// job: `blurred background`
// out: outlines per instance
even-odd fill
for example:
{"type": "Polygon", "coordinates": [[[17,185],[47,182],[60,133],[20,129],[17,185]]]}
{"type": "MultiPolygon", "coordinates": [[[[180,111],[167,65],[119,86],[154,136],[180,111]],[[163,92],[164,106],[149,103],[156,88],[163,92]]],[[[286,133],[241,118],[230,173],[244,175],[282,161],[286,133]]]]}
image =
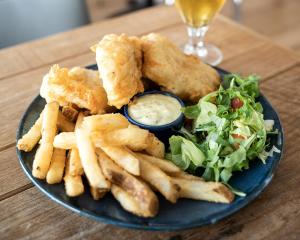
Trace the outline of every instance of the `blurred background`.
{"type": "MultiPolygon", "coordinates": [[[[67,30],[83,25],[95,22],[141,9],[161,4],[166,4],[164,0],[25,0],[0,0],[0,48],[8,47],[13,45],[67,30]]],[[[274,41],[285,46],[293,49],[300,55],[300,0],[228,0],[220,13],[268,37],[274,41]]],[[[172,2],[172,0],[166,0],[166,2],[172,2]]]]}

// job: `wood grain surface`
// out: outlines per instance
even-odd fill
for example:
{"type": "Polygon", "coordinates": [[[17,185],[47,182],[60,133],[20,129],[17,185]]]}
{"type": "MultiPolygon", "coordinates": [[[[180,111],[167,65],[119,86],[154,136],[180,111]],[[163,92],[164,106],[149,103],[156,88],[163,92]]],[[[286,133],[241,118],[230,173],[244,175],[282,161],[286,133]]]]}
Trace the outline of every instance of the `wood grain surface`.
{"type": "Polygon", "coordinates": [[[125,229],[97,222],[80,216],[51,201],[33,186],[22,171],[15,152],[15,137],[18,124],[23,113],[32,99],[38,94],[42,77],[53,63],[58,63],[64,66],[86,65],[95,63],[94,55],[90,52],[89,47],[100,40],[102,36],[108,33],[126,33],[130,35],[142,35],[151,32],[160,32],[171,38],[176,44],[181,45],[187,40],[185,29],[173,7],[157,7],[83,27],[43,39],[6,49],[0,50],[0,154],[0,239],[141,239],[145,240],[156,239],[164,240],[187,239],[207,239],[211,240],[228,239],[300,239],[300,192],[299,188],[300,178],[300,166],[298,158],[300,154],[300,95],[300,58],[292,51],[276,44],[252,31],[240,26],[221,16],[216,17],[207,36],[207,40],[220,46],[224,54],[224,60],[220,66],[225,69],[243,74],[255,73],[262,76],[261,89],[277,110],[283,123],[285,134],[285,143],[284,156],[269,187],[252,203],[237,213],[213,225],[185,231],[175,232],[148,232],[125,229]]]}

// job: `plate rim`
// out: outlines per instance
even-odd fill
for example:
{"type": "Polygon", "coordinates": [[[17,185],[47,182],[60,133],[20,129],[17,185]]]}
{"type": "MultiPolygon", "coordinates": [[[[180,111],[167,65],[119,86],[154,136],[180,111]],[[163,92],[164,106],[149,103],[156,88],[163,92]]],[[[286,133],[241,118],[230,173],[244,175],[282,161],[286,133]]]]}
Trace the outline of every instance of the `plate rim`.
{"type": "MultiPolygon", "coordinates": [[[[278,112],[264,95],[261,92],[260,94],[275,113],[281,129],[280,139],[282,143],[281,146],[281,152],[271,165],[269,171],[261,181],[247,196],[243,201],[233,208],[229,209],[226,211],[216,213],[208,218],[197,221],[181,224],[176,223],[176,224],[144,224],[135,223],[124,221],[110,217],[104,217],[93,212],[79,209],[71,204],[60,199],[54,194],[44,189],[40,182],[41,180],[34,178],[31,173],[30,169],[28,169],[21,155],[21,151],[16,148],[18,159],[21,166],[26,175],[37,188],[44,194],[52,200],[62,206],[82,216],[90,218],[104,223],[126,228],[151,231],[176,231],[197,228],[206,225],[213,224],[236,213],[250,203],[265,190],[272,180],[275,172],[284,155],[285,142],[284,135],[284,130],[278,112]]],[[[40,99],[44,99],[38,94],[31,102],[26,109],[19,123],[16,136],[17,142],[21,137],[21,131],[23,128],[25,120],[33,104],[40,99]]],[[[223,74],[229,73],[229,72],[218,67],[214,68],[223,74]]],[[[96,63],[92,65],[86,66],[86,68],[92,69],[96,67],[96,63]]]]}

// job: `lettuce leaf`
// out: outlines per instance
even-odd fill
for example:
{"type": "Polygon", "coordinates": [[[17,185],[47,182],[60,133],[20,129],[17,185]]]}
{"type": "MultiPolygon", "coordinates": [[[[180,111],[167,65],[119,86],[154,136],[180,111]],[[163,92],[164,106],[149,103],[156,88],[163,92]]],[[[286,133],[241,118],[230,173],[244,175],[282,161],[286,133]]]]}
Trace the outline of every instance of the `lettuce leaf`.
{"type": "Polygon", "coordinates": [[[173,163],[182,169],[185,170],[188,168],[191,163],[196,167],[203,166],[203,162],[205,161],[205,156],[203,152],[191,141],[186,139],[186,138],[179,136],[174,135],[169,139],[171,154],[170,156],[173,163]]]}
{"type": "Polygon", "coordinates": [[[216,105],[209,102],[201,101],[200,102],[198,106],[199,106],[200,112],[198,116],[195,121],[194,126],[195,128],[199,126],[210,122],[211,121],[211,117],[216,115],[217,111],[217,107],[216,105]]]}

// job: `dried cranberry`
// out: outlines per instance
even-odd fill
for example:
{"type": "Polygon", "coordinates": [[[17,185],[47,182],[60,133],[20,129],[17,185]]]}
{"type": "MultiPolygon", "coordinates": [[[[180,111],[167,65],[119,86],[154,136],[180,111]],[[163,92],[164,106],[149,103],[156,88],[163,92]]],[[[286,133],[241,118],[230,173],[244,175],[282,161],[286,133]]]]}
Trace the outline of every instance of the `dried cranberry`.
{"type": "Polygon", "coordinates": [[[231,102],[231,107],[234,109],[238,109],[242,107],[243,105],[243,101],[239,99],[241,98],[236,97],[232,99],[231,102]]]}
{"type": "Polygon", "coordinates": [[[231,134],[232,137],[236,139],[240,139],[244,140],[246,138],[244,136],[237,134],[231,134]]]}

